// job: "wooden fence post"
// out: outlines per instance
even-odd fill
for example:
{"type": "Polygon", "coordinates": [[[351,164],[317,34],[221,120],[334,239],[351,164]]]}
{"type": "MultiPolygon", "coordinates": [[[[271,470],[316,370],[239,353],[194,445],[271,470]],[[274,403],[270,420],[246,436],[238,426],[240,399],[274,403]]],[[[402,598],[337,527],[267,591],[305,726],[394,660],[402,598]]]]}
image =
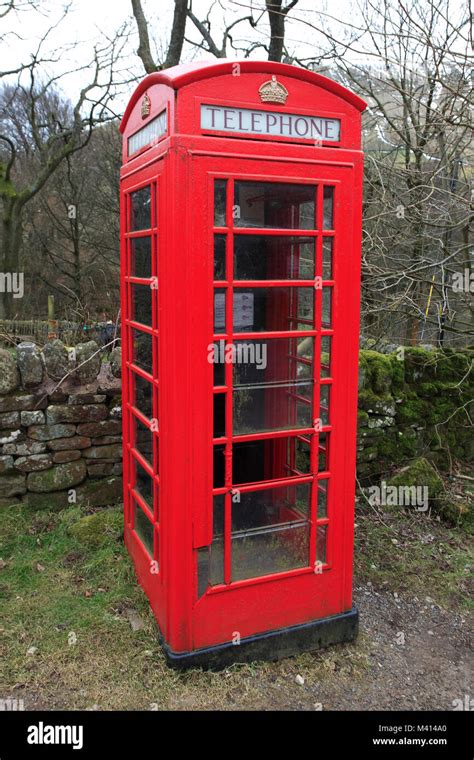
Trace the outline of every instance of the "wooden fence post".
{"type": "Polygon", "coordinates": [[[53,295],[48,295],[48,340],[51,340],[57,338],[57,334],[58,324],[55,318],[55,300],[53,295]]]}

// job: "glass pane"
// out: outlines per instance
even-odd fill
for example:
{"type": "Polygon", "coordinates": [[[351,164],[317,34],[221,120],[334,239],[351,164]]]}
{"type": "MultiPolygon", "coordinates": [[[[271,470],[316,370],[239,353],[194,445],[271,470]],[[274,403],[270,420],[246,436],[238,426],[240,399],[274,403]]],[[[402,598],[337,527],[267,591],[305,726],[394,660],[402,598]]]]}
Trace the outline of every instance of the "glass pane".
{"type": "Polygon", "coordinates": [[[329,186],[325,186],[323,193],[323,229],[328,230],[332,230],[333,228],[334,187],[329,186]]]}
{"type": "Polygon", "coordinates": [[[153,340],[151,335],[133,328],[131,331],[132,335],[132,362],[151,375],[153,373],[152,352],[152,344],[153,340]]]}
{"type": "Polygon", "coordinates": [[[322,324],[326,327],[330,327],[332,320],[332,288],[328,287],[322,288],[322,324]]]}
{"type": "Polygon", "coordinates": [[[219,394],[214,394],[214,430],[213,434],[214,438],[225,437],[225,403],[226,393],[221,393],[219,394]]]}
{"type": "Polygon", "coordinates": [[[210,552],[210,562],[209,581],[210,585],[216,585],[224,583],[224,542],[223,538],[224,532],[224,522],[225,500],[224,495],[216,495],[213,500],[213,541],[210,552]]]}
{"type": "Polygon", "coordinates": [[[130,229],[133,231],[151,228],[151,190],[150,185],[141,189],[131,193],[131,222],[130,229]]]}
{"type": "Polygon", "coordinates": [[[234,392],[233,405],[233,413],[234,435],[241,435],[259,432],[269,432],[273,430],[282,430],[312,427],[312,403],[305,404],[298,402],[297,396],[304,393],[311,395],[311,383],[296,383],[274,386],[256,386],[252,388],[236,388],[234,392]]]}
{"type": "Polygon", "coordinates": [[[329,437],[327,433],[319,433],[319,443],[318,466],[318,472],[324,472],[328,471],[329,466],[328,447],[329,437]]]}
{"type": "Polygon", "coordinates": [[[139,238],[134,238],[129,241],[131,251],[130,274],[132,276],[143,278],[149,278],[152,276],[151,259],[151,237],[141,237],[139,238]]]}
{"type": "Polygon", "coordinates": [[[166,134],[167,130],[167,113],[165,109],[159,115],[152,119],[128,138],[128,155],[130,157],[146,146],[152,145],[156,145],[162,135],[166,134]]]}
{"type": "Polygon", "coordinates": [[[309,442],[298,437],[289,439],[288,454],[288,466],[291,474],[299,475],[300,474],[305,475],[310,474],[311,470],[310,465],[310,446],[309,442]]]}
{"type": "Polygon", "coordinates": [[[278,338],[264,340],[260,342],[252,340],[236,341],[234,347],[235,352],[233,370],[234,387],[233,400],[233,423],[234,435],[250,433],[312,426],[312,384],[313,338],[278,338]],[[308,364],[299,361],[306,353],[308,364]]]}
{"type": "Polygon", "coordinates": [[[224,445],[214,446],[213,461],[213,488],[220,488],[224,486],[225,482],[225,460],[224,455],[225,449],[224,445]]]}
{"type": "Polygon", "coordinates": [[[244,181],[235,181],[234,211],[234,225],[238,227],[258,227],[294,229],[315,229],[315,186],[275,183],[260,183],[244,181]]]}
{"type": "Polygon", "coordinates": [[[296,485],[240,494],[240,503],[232,503],[232,581],[240,580],[289,570],[307,566],[308,562],[309,515],[310,484],[296,485]]]}
{"type": "Polygon", "coordinates": [[[249,235],[235,235],[234,240],[234,280],[245,280],[313,279],[315,275],[315,244],[313,238],[277,236],[249,235]]]}
{"type": "Polygon", "coordinates": [[[283,572],[307,566],[308,562],[308,528],[304,525],[290,525],[279,529],[237,534],[232,538],[232,582],[283,572]]]}
{"type": "MultiPolygon", "coordinates": [[[[280,479],[308,473],[309,469],[298,471],[295,468],[294,462],[297,455],[297,442],[295,438],[282,437],[253,441],[249,441],[234,443],[233,448],[233,469],[232,480],[235,485],[280,479]]],[[[309,457],[307,464],[309,468],[309,457]]]]}
{"type": "Polygon", "coordinates": [[[322,336],[321,343],[321,377],[329,377],[331,374],[331,336],[322,336]]]}
{"type": "Polygon", "coordinates": [[[317,525],[317,537],[316,556],[316,560],[325,564],[327,561],[327,525],[317,525]]]}
{"type": "Polygon", "coordinates": [[[146,471],[137,460],[133,459],[135,470],[135,489],[144,500],[149,507],[151,512],[153,513],[153,479],[146,471]]]}
{"type": "Polygon", "coordinates": [[[233,311],[234,331],[249,332],[294,330],[298,328],[297,320],[302,319],[307,320],[310,324],[302,325],[306,329],[312,329],[314,325],[313,312],[314,291],[312,288],[278,287],[262,288],[243,289],[235,288],[234,293],[233,311]]]}
{"type": "Polygon", "coordinates": [[[152,291],[149,285],[131,284],[131,309],[130,318],[131,320],[152,327],[152,291]]]}
{"type": "Polygon", "coordinates": [[[153,466],[153,433],[143,422],[133,415],[131,415],[135,433],[135,447],[142,456],[153,466]]]}
{"type": "Polygon", "coordinates": [[[262,383],[277,383],[291,381],[312,376],[314,337],[296,337],[281,338],[243,339],[235,341],[232,352],[234,381],[235,385],[262,383]]]}
{"type": "Polygon", "coordinates": [[[134,406],[136,406],[146,417],[153,418],[153,386],[146,380],[137,374],[134,374],[135,388],[134,406]]]}
{"type": "Polygon", "coordinates": [[[329,425],[329,418],[330,396],[330,385],[320,385],[320,418],[323,425],[329,425]]]}
{"type": "Polygon", "coordinates": [[[299,522],[307,519],[310,511],[310,483],[283,486],[264,489],[259,491],[240,492],[240,502],[232,503],[232,533],[257,529],[281,527],[289,523],[299,522]]]}
{"type": "Polygon", "coordinates": [[[213,496],[213,534],[214,538],[222,537],[224,534],[225,506],[225,494],[213,496]]]}
{"type": "Polygon", "coordinates": [[[307,428],[313,425],[312,415],[311,413],[312,409],[312,405],[309,403],[299,399],[297,399],[296,404],[296,413],[297,423],[296,427],[307,428]]]}
{"type": "Polygon", "coordinates": [[[319,519],[327,517],[327,498],[328,480],[317,480],[318,485],[317,502],[318,506],[317,509],[317,514],[319,519]]]}
{"type": "Polygon", "coordinates": [[[217,538],[213,540],[211,548],[210,577],[209,582],[211,586],[222,584],[224,583],[224,543],[223,538],[217,538]]]}
{"type": "Polygon", "coordinates": [[[227,180],[214,180],[214,226],[219,227],[226,226],[226,194],[227,180]]]}
{"type": "Polygon", "coordinates": [[[149,555],[153,558],[154,550],[154,543],[153,538],[154,530],[153,525],[147,517],[142,509],[135,503],[134,530],[142,542],[149,555]]]}
{"type": "Polygon", "coordinates": [[[221,339],[212,344],[213,346],[213,354],[212,356],[214,372],[214,376],[213,380],[214,386],[221,386],[225,384],[225,355],[226,345],[225,341],[221,339]]]}
{"type": "Polygon", "coordinates": [[[322,270],[322,274],[323,280],[332,280],[333,262],[333,238],[325,237],[323,239],[323,247],[322,270]]]}
{"type": "Polygon", "coordinates": [[[214,235],[214,280],[226,280],[226,235],[214,235]]]}
{"type": "Polygon", "coordinates": [[[226,293],[226,289],[215,289],[214,296],[214,331],[216,334],[225,333],[225,315],[226,293]]]}

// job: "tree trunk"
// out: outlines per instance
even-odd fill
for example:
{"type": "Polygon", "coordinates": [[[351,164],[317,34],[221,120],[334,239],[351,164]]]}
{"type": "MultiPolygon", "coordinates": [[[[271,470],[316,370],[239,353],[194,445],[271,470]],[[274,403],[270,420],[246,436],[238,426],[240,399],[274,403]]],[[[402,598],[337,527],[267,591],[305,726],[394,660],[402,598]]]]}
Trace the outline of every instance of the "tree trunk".
{"type": "Polygon", "coordinates": [[[269,61],[281,62],[283,51],[285,27],[285,16],[282,10],[282,0],[266,0],[266,6],[269,18],[270,32],[270,39],[268,57],[269,61]]]}
{"type": "Polygon", "coordinates": [[[21,216],[21,209],[17,201],[4,201],[4,208],[2,220],[2,236],[0,250],[0,272],[3,276],[0,289],[0,319],[7,319],[13,317],[16,310],[16,303],[19,299],[13,299],[12,293],[8,291],[8,283],[11,281],[4,275],[16,273],[19,275],[20,254],[22,239],[21,216]]]}
{"type": "Polygon", "coordinates": [[[83,307],[82,298],[82,277],[81,254],[81,245],[79,225],[77,214],[71,225],[72,229],[73,255],[73,264],[74,272],[73,276],[74,282],[74,292],[81,307],[83,307]]]}
{"type": "MultiPolygon", "coordinates": [[[[412,263],[418,265],[423,261],[425,227],[424,214],[424,197],[422,163],[422,153],[418,151],[415,155],[415,167],[407,179],[407,183],[410,194],[410,198],[407,217],[409,225],[408,229],[412,232],[414,238],[412,246],[412,263]]],[[[411,313],[407,327],[407,337],[410,345],[416,346],[418,342],[422,320],[419,313],[411,313]]],[[[414,283],[410,298],[422,313],[424,307],[423,300],[424,288],[422,282],[418,280],[414,283]]]]}

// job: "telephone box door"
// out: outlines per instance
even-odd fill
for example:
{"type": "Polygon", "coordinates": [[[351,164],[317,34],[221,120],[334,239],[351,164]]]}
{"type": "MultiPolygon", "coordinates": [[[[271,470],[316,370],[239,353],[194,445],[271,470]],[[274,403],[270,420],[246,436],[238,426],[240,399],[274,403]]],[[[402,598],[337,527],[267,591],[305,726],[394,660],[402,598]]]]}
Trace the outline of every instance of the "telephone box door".
{"type": "Polygon", "coordinates": [[[199,156],[192,159],[191,187],[200,189],[192,209],[192,247],[205,252],[193,272],[195,321],[193,368],[202,381],[196,383],[193,399],[193,528],[195,580],[193,639],[195,649],[332,615],[351,609],[359,290],[359,267],[361,166],[350,161],[266,160],[235,158],[217,159],[199,156]]]}

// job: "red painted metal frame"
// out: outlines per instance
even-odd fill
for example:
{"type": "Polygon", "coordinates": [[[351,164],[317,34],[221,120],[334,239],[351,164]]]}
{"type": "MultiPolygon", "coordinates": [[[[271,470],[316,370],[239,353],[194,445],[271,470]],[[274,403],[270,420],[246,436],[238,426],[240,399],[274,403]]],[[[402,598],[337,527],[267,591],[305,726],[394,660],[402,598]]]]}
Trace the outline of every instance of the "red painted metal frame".
{"type": "Polygon", "coordinates": [[[180,67],[148,76],[137,88],[123,118],[124,158],[121,189],[121,266],[123,345],[125,539],[141,583],[149,599],[164,638],[176,653],[231,641],[236,631],[243,637],[333,615],[351,609],[360,264],[362,181],[362,154],[360,150],[360,113],[365,105],[358,97],[326,78],[289,66],[264,62],[240,62],[240,75],[234,76],[234,61],[180,67]],[[315,288],[314,325],[296,335],[314,337],[313,417],[319,417],[320,385],[330,386],[329,422],[320,433],[312,427],[232,436],[232,364],[225,364],[225,385],[213,389],[213,367],[207,360],[208,346],[215,339],[251,338],[274,339],[296,334],[288,331],[213,334],[213,287],[227,288],[226,326],[232,326],[233,309],[231,293],[235,287],[314,287],[313,280],[233,281],[233,235],[258,234],[312,237],[316,240],[316,276],[322,272],[322,236],[334,238],[332,279],[323,283],[333,291],[331,326],[320,326],[322,291],[315,288]],[[310,446],[311,474],[238,486],[243,493],[287,484],[311,483],[310,524],[310,553],[307,567],[233,583],[228,552],[223,585],[211,587],[197,599],[197,551],[212,543],[213,493],[225,493],[225,543],[230,546],[232,442],[285,438],[306,440],[310,446]],[[257,88],[274,73],[289,91],[286,112],[341,115],[341,143],[336,146],[317,147],[296,141],[279,141],[202,134],[196,119],[199,102],[222,102],[262,110],[257,88]],[[132,282],[143,283],[143,279],[129,276],[129,241],[148,232],[130,232],[130,192],[147,185],[154,186],[152,230],[153,250],[152,272],[158,276],[158,290],[153,292],[153,325],[136,327],[154,338],[153,377],[133,365],[129,291],[132,282]],[[236,179],[306,184],[317,188],[317,218],[314,230],[234,228],[231,219],[232,187],[236,179]],[[153,411],[159,422],[155,438],[155,461],[153,471],[134,446],[132,421],[137,417],[146,425],[150,422],[134,405],[132,373],[150,381],[153,388],[153,411]],[[152,104],[149,121],[167,107],[169,134],[127,160],[127,138],[148,121],[140,116],[140,99],[148,91],[152,104]],[[159,521],[134,490],[134,460],[153,476],[155,495],[160,501],[159,521]],[[151,558],[133,528],[132,498],[154,523],[155,557],[151,558]],[[227,227],[213,228],[213,183],[216,178],[227,179],[227,227]],[[226,392],[227,420],[226,437],[212,440],[213,393],[226,392]],[[214,281],[213,267],[214,233],[226,234],[226,281],[214,281]],[[213,445],[222,442],[226,455],[226,486],[213,490],[213,445]],[[322,230],[322,185],[335,186],[334,230],[322,230]],[[327,561],[314,573],[317,526],[328,526],[327,561]],[[331,335],[331,370],[321,376],[321,337],[331,335]],[[327,517],[318,518],[316,485],[323,480],[327,488],[327,517]],[[325,435],[330,460],[320,472],[317,463],[325,435]],[[151,563],[159,557],[159,573],[151,563]]]}

